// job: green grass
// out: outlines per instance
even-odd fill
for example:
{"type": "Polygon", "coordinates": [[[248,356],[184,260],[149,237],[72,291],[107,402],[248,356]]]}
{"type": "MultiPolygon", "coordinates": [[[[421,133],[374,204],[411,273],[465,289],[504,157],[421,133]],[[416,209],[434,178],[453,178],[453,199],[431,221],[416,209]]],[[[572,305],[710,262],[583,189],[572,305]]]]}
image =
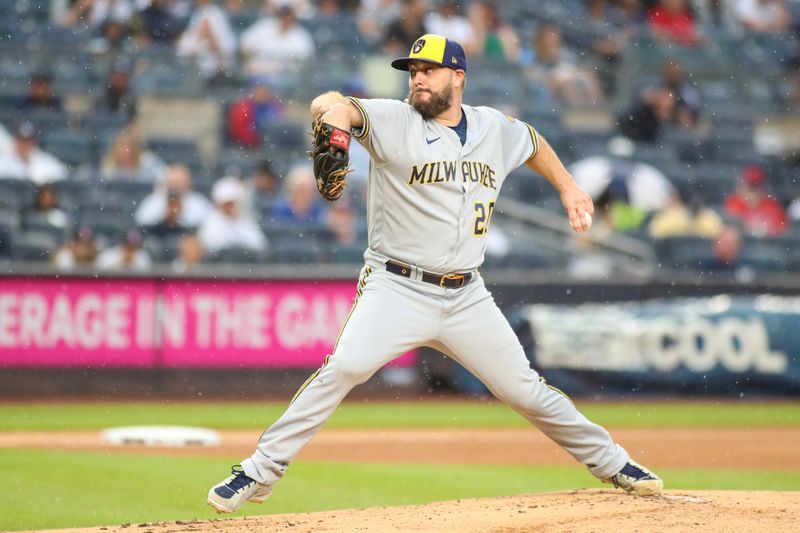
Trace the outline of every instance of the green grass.
{"type": "MultiPolygon", "coordinates": [[[[286,402],[196,403],[168,403],[141,402],[137,403],[108,403],[28,404],[16,403],[0,405],[0,431],[24,430],[43,431],[95,430],[119,425],[160,424],[201,426],[218,429],[249,428],[263,428],[277,419],[286,407],[286,402]]],[[[800,427],[800,403],[776,402],[755,403],[735,402],[654,402],[600,403],[589,401],[577,401],[578,408],[592,420],[602,425],[618,427],[800,427]]],[[[497,402],[352,402],[343,404],[329,421],[328,427],[349,428],[402,428],[449,427],[472,428],[523,427],[528,424],[513,411],[497,402]]]]}
{"type": "MultiPolygon", "coordinates": [[[[225,475],[233,459],[184,458],[74,452],[0,450],[0,470],[4,479],[0,489],[0,531],[178,520],[217,518],[216,514],[205,503],[206,490],[225,475]]],[[[453,466],[370,464],[349,464],[300,462],[293,465],[271,499],[264,506],[246,505],[239,516],[387,505],[402,505],[471,497],[485,497],[602,486],[581,467],[453,466]]],[[[800,472],[772,472],[680,470],[661,470],[669,489],[690,489],[800,490],[800,472]]]]}

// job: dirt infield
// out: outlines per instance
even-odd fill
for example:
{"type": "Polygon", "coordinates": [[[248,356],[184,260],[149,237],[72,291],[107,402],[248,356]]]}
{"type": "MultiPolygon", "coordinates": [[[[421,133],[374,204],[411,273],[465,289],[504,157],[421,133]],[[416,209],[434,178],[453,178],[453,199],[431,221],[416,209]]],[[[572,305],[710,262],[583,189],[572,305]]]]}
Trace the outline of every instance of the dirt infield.
{"type": "Polygon", "coordinates": [[[707,532],[766,531],[777,533],[797,531],[797,519],[800,514],[800,493],[771,492],[697,491],[671,491],[657,498],[633,498],[618,491],[602,490],[574,491],[498,498],[468,499],[414,506],[377,508],[214,520],[144,524],[129,524],[111,527],[58,530],[58,533],[119,533],[135,531],[143,533],[214,532],[230,533],[242,531],[265,532],[393,532],[440,533],[446,531],[508,533],[579,533],[621,531],[649,533],[689,531],[707,532]]]}
{"type": "MultiPolygon", "coordinates": [[[[299,460],[347,462],[390,462],[416,464],[476,464],[563,465],[576,464],[569,455],[535,429],[513,429],[328,430],[323,430],[301,452],[299,460]]],[[[716,429],[700,428],[612,429],[613,437],[628,450],[632,457],[653,467],[684,468],[779,470],[800,470],[800,457],[795,444],[800,442],[800,428],[716,429]],[[769,443],[769,454],[764,453],[764,443],[769,443]]],[[[251,455],[261,431],[221,431],[221,447],[187,447],[103,446],[97,432],[30,433],[22,432],[0,432],[0,447],[53,449],[171,455],[243,458],[251,455]]]]}
{"type": "MultiPolygon", "coordinates": [[[[643,533],[684,531],[713,532],[750,531],[795,532],[800,518],[800,492],[670,491],[658,498],[635,498],[610,488],[497,498],[469,499],[413,506],[372,508],[296,514],[180,522],[167,522],[62,530],[57,533],[115,533],[136,531],[146,533],[269,531],[282,532],[438,532],[447,531],[508,533],[545,532],[598,532],[620,530],[643,533]]],[[[517,429],[324,430],[301,452],[300,460],[429,464],[575,464],[574,460],[537,430],[517,429]]],[[[655,467],[800,471],[800,454],[796,454],[796,443],[800,441],[800,428],[716,429],[668,429],[611,429],[615,439],[627,448],[633,457],[655,467]],[[764,453],[764,442],[769,442],[769,454],[764,453]]],[[[221,431],[221,447],[148,447],[140,445],[110,446],[101,444],[99,432],[28,433],[20,432],[0,432],[0,448],[54,449],[83,451],[242,458],[251,454],[260,431],[221,431]]]]}

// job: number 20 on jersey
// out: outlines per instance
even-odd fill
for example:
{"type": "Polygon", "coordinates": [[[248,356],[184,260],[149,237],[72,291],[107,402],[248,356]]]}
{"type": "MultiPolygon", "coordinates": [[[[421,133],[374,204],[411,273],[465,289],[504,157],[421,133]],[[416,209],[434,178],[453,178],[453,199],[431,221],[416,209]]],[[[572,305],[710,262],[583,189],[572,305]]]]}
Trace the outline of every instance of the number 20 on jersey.
{"type": "Polygon", "coordinates": [[[474,205],[474,211],[476,216],[474,224],[474,235],[479,236],[485,235],[487,232],[493,210],[495,205],[494,201],[488,203],[488,205],[481,202],[476,202],[474,205]]]}

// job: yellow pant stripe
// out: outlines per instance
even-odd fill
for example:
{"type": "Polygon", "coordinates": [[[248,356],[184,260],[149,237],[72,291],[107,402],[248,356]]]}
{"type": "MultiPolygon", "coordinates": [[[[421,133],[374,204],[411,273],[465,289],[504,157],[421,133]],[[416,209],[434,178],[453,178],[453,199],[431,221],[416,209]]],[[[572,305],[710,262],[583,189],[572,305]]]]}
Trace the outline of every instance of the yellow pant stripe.
{"type": "Polygon", "coordinates": [[[547,384],[547,387],[563,396],[567,400],[574,405],[574,404],[569,396],[561,390],[551,385],[547,384]]]}
{"type": "MultiPolygon", "coordinates": [[[[290,404],[294,402],[299,396],[302,393],[327,365],[332,354],[328,354],[325,358],[322,366],[318,369],[303,383],[294,396],[291,401],[290,404]]],[[[335,353],[337,347],[342,334],[347,324],[355,309],[358,302],[358,298],[362,294],[360,288],[357,291],[357,296],[340,329],[333,347],[332,353],[335,353]]],[[[364,277],[359,282],[359,288],[365,286],[368,277],[372,270],[370,267],[367,267],[364,277]]]]}

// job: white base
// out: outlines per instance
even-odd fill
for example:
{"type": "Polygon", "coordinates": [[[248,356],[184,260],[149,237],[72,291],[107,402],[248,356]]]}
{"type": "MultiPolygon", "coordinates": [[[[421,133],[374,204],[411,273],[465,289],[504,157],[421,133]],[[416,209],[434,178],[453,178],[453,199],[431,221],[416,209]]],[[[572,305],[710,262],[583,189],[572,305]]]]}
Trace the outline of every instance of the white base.
{"type": "Polygon", "coordinates": [[[107,429],[102,432],[100,437],[101,443],[109,445],[134,445],[175,447],[186,446],[216,446],[220,444],[219,434],[215,431],[203,428],[176,426],[128,426],[107,429]]]}

